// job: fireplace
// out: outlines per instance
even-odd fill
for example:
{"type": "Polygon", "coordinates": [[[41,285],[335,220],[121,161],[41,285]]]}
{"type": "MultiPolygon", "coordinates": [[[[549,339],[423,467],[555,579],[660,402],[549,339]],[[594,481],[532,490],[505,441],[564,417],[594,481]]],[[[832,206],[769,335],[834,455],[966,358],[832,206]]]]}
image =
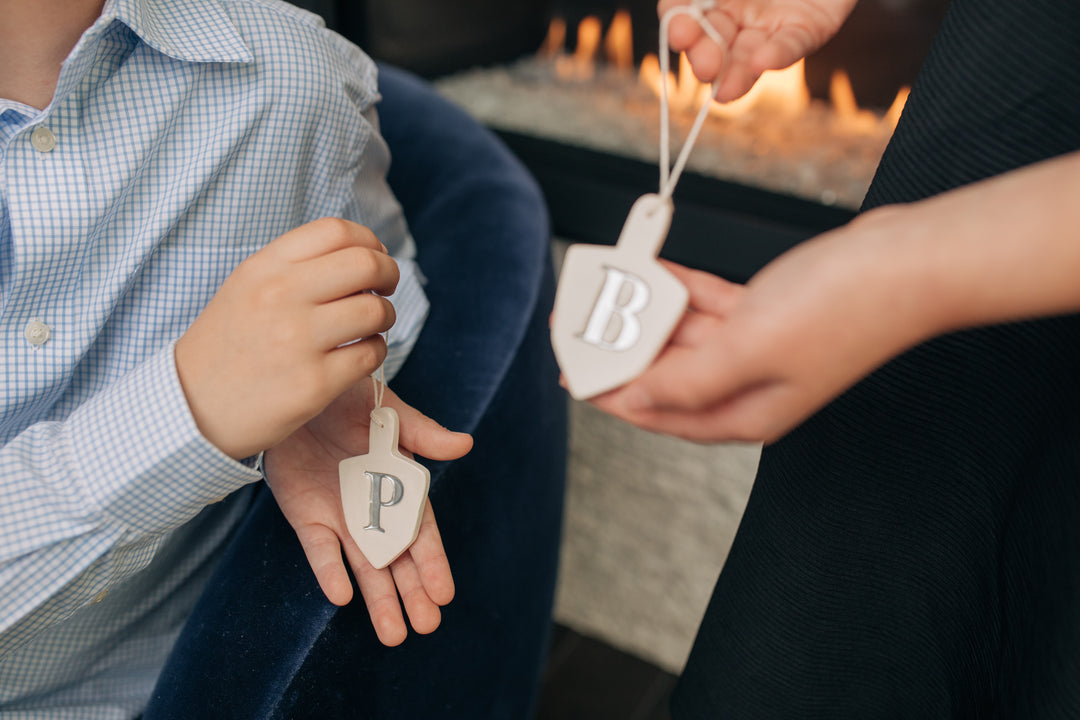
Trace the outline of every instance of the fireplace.
{"type": "MultiPolygon", "coordinates": [[[[335,23],[374,56],[407,67],[431,79],[438,89],[495,130],[536,176],[547,198],[556,235],[574,241],[613,243],[634,199],[657,188],[658,106],[655,85],[667,81],[673,93],[672,148],[677,153],[703,95],[686,67],[677,78],[661,79],[656,69],[657,20],[652,0],[518,0],[465,0],[451,5],[433,0],[367,0],[336,5],[335,23]]],[[[692,154],[692,160],[675,193],[675,214],[663,256],[742,282],[775,256],[807,238],[847,222],[856,211],[893,128],[905,88],[911,84],[944,11],[946,0],[864,0],[832,41],[800,66],[765,77],[746,108],[717,106],[692,154]]]]}

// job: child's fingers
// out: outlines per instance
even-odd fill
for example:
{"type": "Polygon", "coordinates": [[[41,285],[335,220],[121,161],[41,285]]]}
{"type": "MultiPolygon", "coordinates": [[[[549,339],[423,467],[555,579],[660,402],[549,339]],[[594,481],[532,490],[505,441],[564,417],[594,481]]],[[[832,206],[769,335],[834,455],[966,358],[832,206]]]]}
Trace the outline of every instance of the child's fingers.
{"type": "Polygon", "coordinates": [[[401,610],[396,584],[391,572],[388,568],[376,569],[368,562],[354,542],[350,541],[345,546],[348,557],[375,630],[380,642],[389,647],[401,644],[407,636],[407,629],[401,610]]]}
{"type": "Polygon", "coordinates": [[[345,605],[352,599],[353,593],[351,584],[341,556],[341,546],[337,535],[325,525],[309,525],[296,531],[311,568],[321,589],[331,603],[341,606],[345,605]]]}
{"type": "Polygon", "coordinates": [[[341,346],[332,350],[325,355],[323,374],[328,383],[326,395],[331,398],[337,397],[354,386],[375,371],[384,360],[387,352],[387,345],[381,336],[374,335],[361,341],[341,346]]]}
{"type": "Polygon", "coordinates": [[[281,236],[268,245],[264,250],[277,254],[291,262],[298,262],[330,253],[347,247],[364,247],[385,253],[386,249],[370,229],[357,223],[339,218],[326,217],[300,226],[281,236]]]}
{"type": "Polygon", "coordinates": [[[394,293],[400,278],[400,270],[396,261],[390,256],[375,249],[355,246],[343,248],[327,254],[308,259],[296,266],[300,274],[296,281],[309,291],[311,297],[317,302],[327,302],[357,293],[371,290],[386,297],[394,293]]]}
{"type": "Polygon", "coordinates": [[[371,293],[363,293],[340,299],[330,303],[323,304],[315,308],[312,322],[309,329],[317,346],[329,350],[360,338],[369,338],[390,329],[396,320],[396,313],[392,304],[389,300],[371,293]]]}
{"type": "Polygon", "coordinates": [[[417,633],[426,634],[433,632],[441,623],[441,613],[438,605],[431,600],[421,580],[419,571],[410,553],[406,553],[392,563],[391,568],[393,578],[412,627],[417,633]]]}
{"type": "Polygon", "coordinates": [[[426,504],[418,536],[408,551],[392,564],[393,576],[412,626],[418,633],[426,634],[436,630],[441,621],[440,606],[448,603],[452,600],[455,590],[449,563],[442,544],[430,499],[426,504]]]}
{"type": "Polygon", "coordinates": [[[438,605],[446,605],[454,598],[455,586],[449,562],[443,546],[430,499],[426,504],[419,534],[410,551],[428,596],[438,605]]]}

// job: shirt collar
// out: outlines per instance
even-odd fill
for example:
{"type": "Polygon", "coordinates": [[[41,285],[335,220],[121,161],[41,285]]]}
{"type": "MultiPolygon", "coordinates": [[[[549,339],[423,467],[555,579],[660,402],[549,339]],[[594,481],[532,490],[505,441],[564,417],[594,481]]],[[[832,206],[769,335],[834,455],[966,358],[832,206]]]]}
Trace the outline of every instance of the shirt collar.
{"type": "Polygon", "coordinates": [[[229,17],[220,0],[107,0],[98,25],[107,26],[114,18],[126,25],[145,43],[156,50],[175,59],[192,62],[251,62],[253,57],[229,17]]]}

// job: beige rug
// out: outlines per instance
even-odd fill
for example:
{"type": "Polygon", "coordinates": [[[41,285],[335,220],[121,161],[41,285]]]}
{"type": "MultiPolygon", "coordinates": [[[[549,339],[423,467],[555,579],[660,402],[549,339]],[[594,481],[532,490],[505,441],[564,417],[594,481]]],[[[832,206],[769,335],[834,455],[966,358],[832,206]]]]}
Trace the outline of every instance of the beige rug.
{"type": "Polygon", "coordinates": [[[644,432],[612,418],[583,403],[572,403],[569,475],[561,565],[555,613],[559,622],[676,673],[681,671],[717,575],[726,556],[746,502],[761,451],[758,445],[731,444],[704,446],[644,432]]]}

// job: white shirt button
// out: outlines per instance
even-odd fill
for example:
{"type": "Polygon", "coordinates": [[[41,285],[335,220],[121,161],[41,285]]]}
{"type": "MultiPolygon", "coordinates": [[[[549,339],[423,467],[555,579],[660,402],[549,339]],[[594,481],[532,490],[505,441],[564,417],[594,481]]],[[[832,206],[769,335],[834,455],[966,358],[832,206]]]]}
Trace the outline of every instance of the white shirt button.
{"type": "Polygon", "coordinates": [[[50,129],[44,126],[38,126],[32,132],[30,137],[31,145],[40,152],[45,153],[52,151],[57,145],[56,137],[50,129]]]}
{"type": "Polygon", "coordinates": [[[108,590],[102,590],[94,596],[91,600],[91,604],[98,604],[104,600],[108,595],[108,590]]]}
{"type": "Polygon", "coordinates": [[[29,322],[26,327],[24,333],[25,338],[33,347],[39,347],[50,341],[52,334],[52,329],[41,320],[35,319],[29,322]]]}

